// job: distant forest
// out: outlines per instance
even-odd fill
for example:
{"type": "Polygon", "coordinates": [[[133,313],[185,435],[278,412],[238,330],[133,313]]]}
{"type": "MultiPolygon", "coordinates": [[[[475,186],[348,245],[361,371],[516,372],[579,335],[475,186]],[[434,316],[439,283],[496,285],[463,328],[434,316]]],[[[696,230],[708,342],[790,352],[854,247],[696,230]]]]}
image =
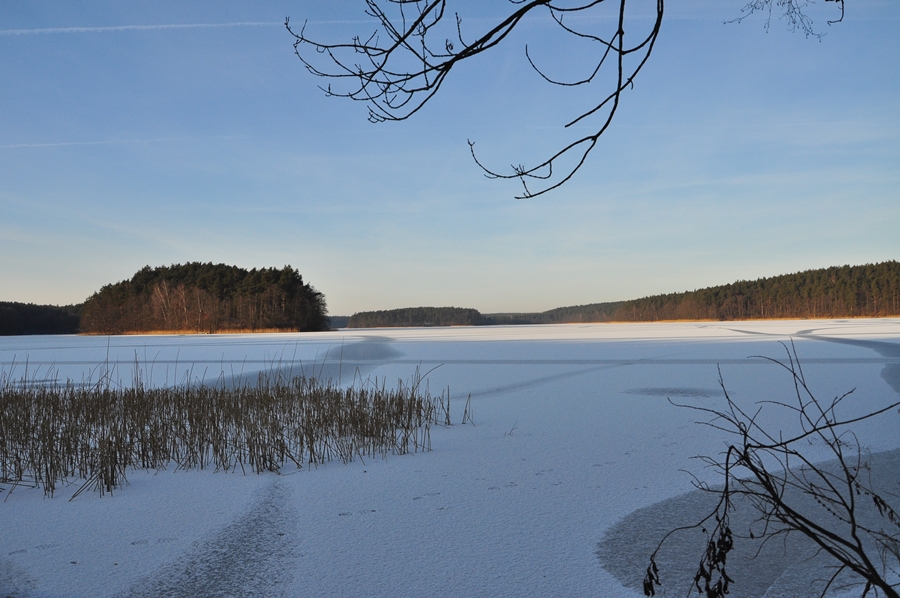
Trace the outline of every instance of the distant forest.
{"type": "Polygon", "coordinates": [[[158,331],[217,332],[231,330],[270,330],[313,331],[329,329],[324,296],[304,281],[298,271],[286,265],[283,269],[269,268],[246,270],[232,265],[193,262],[158,268],[144,267],[129,280],[104,286],[83,304],[81,326],[82,332],[109,334],[158,331]]]}
{"type": "Polygon", "coordinates": [[[0,302],[0,336],[15,335],[50,334],[73,334],[80,331],[80,305],[66,306],[58,306],[40,305],[9,302],[0,302]]]}
{"type": "Polygon", "coordinates": [[[880,317],[900,315],[900,262],[891,261],[878,264],[833,267],[749,281],[745,281],[688,292],[653,296],[625,302],[618,307],[612,319],[619,321],[648,321],[685,319],[700,320],[724,320],[802,318],[880,317]]]}
{"type": "Polygon", "coordinates": [[[473,309],[450,307],[416,307],[379,311],[360,312],[351,316],[347,324],[347,328],[406,327],[441,326],[471,326],[483,324],[481,315],[477,310],[473,309]]]}
{"type": "Polygon", "coordinates": [[[629,301],[611,302],[558,308],[538,313],[508,313],[482,314],[475,309],[423,307],[360,313],[350,317],[349,327],[470,325],[505,325],[604,322],[641,322],[667,320],[725,320],[803,318],[881,317],[900,315],[900,262],[890,261],[873,265],[832,267],[690,291],[647,297],[629,301]]]}
{"type": "Polygon", "coordinates": [[[352,328],[400,327],[459,326],[508,325],[523,325],[580,322],[597,322],[610,321],[616,310],[624,302],[615,302],[582,306],[558,308],[542,313],[510,313],[482,314],[477,310],[468,308],[448,307],[420,307],[355,313],[349,319],[345,327],[352,328]]]}
{"type": "Polygon", "coordinates": [[[545,312],[535,313],[507,313],[487,314],[483,316],[483,322],[493,325],[534,324],[581,323],[592,323],[614,321],[619,310],[626,302],[622,301],[556,308],[545,312]]]}
{"type": "Polygon", "coordinates": [[[94,333],[112,334],[124,332],[170,331],[211,332],[230,330],[326,330],[329,326],[354,328],[385,327],[502,325],[679,320],[720,320],[805,318],[883,317],[900,315],[900,262],[891,261],[878,264],[832,267],[678,293],[652,296],[634,300],[562,307],[539,313],[508,313],[482,314],[474,309],[451,307],[421,307],[356,313],[348,318],[339,316],[329,320],[323,295],[307,284],[293,267],[246,270],[232,266],[195,263],[157,268],[144,267],[131,280],[105,286],[82,305],[62,307],[0,302],[0,335],[94,333]]]}

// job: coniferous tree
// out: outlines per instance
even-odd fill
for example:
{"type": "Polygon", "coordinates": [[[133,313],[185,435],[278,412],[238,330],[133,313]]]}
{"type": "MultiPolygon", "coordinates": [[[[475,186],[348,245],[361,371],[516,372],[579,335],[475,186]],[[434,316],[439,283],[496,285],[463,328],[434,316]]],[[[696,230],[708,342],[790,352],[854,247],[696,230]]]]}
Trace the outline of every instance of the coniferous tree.
{"type": "Polygon", "coordinates": [[[298,271],[290,266],[247,270],[232,265],[193,262],[156,268],[144,267],[129,280],[105,286],[87,300],[83,307],[82,330],[92,333],[111,333],[161,331],[182,331],[215,332],[226,330],[262,330],[266,329],[312,331],[327,329],[327,311],[324,296],[304,281],[298,271]]]}

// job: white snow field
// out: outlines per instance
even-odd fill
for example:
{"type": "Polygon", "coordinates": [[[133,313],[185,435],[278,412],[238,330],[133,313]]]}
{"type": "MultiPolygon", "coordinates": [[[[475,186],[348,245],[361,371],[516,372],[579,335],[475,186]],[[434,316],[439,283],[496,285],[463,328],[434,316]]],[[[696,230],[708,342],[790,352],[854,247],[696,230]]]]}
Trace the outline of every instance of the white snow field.
{"type": "MultiPolygon", "coordinates": [[[[107,367],[126,384],[137,375],[155,385],[256,376],[256,372],[284,368],[351,382],[354,376],[408,380],[418,366],[436,394],[450,386],[453,426],[432,429],[433,451],[301,470],[286,467],[280,475],[167,470],[129,473],[127,486],[108,495],[85,493],[70,501],[81,482],[64,487],[50,500],[39,489],[3,487],[0,497],[0,596],[510,596],[638,596],[648,556],[665,530],[700,513],[705,498],[692,491],[690,472],[713,483],[715,479],[693,456],[718,454],[725,436],[699,423],[701,415],[666,400],[708,407],[723,404],[717,364],[732,398],[751,409],[760,400],[790,400],[794,389],[786,371],[754,356],[786,357],[780,342],[794,342],[810,387],[825,401],[855,388],[839,414],[851,417],[900,400],[900,319],[874,320],[776,321],[355,330],[308,334],[95,337],[65,336],[0,338],[0,372],[30,379],[95,380],[107,367]],[[470,392],[474,424],[461,425],[464,403],[470,392]]],[[[802,548],[739,564],[734,596],[806,595],[824,572],[802,548]]],[[[899,414],[892,412],[854,427],[863,444],[896,484],[899,414]]],[[[686,596],[692,571],[664,571],[659,596],[686,596]]],[[[674,544],[684,570],[696,566],[703,544],[674,544]]],[[[764,406],[762,422],[774,429],[795,424],[764,406]]]]}

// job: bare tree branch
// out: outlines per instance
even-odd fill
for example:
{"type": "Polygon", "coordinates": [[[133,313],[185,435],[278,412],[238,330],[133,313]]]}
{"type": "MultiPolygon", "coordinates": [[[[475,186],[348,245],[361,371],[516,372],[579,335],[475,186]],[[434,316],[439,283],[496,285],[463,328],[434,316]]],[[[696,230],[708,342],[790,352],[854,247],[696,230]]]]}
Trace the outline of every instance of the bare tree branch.
{"type": "MultiPolygon", "coordinates": [[[[766,16],[764,26],[767,33],[770,28],[773,15],[777,9],[781,13],[778,17],[786,22],[790,31],[800,31],[807,37],[812,36],[820,40],[824,34],[815,28],[813,20],[806,10],[813,0],[750,0],[742,9],[742,15],[736,18],[726,22],[730,23],[741,22],[748,17],[757,13],[762,13],[766,16]]],[[[828,2],[836,2],[840,9],[840,18],[827,21],[829,25],[838,23],[843,20],[845,7],[844,0],[824,0],[828,2]]]]}
{"type": "Polygon", "coordinates": [[[438,92],[455,65],[497,47],[528,16],[545,10],[563,33],[600,47],[599,56],[587,75],[574,81],[561,81],[550,76],[536,65],[526,45],[526,60],[546,82],[565,87],[589,86],[606,65],[613,69],[614,81],[611,88],[602,94],[596,104],[573,116],[565,126],[570,127],[592,117],[598,118],[592,132],[575,139],[536,164],[512,166],[508,173],[487,166],[476,156],[473,142],[469,142],[473,158],[489,179],[519,179],[523,185],[522,198],[534,197],[555,189],[569,180],[582,165],[610,124],[619,106],[621,94],[631,86],[651,54],[662,23],[664,0],[655,0],[656,15],[651,28],[631,43],[625,32],[627,0],[583,0],[574,4],[551,0],[510,0],[514,7],[509,15],[470,41],[463,35],[463,18],[454,12],[455,40],[439,36],[442,21],[448,14],[449,0],[366,0],[366,13],[378,21],[378,29],[366,38],[355,37],[347,43],[329,43],[317,40],[306,32],[306,23],[297,31],[287,19],[286,28],[294,36],[294,51],[310,74],[348,84],[338,89],[329,84],[321,88],[329,95],[368,103],[370,122],[404,121],[418,112],[438,92]],[[564,20],[570,15],[587,15],[608,5],[614,6],[616,13],[614,27],[607,37],[577,30],[564,20]],[[542,181],[542,185],[532,190],[528,182],[542,181]],[[566,162],[560,169],[553,169],[560,162],[566,162]]]}
{"type": "MultiPolygon", "coordinates": [[[[596,103],[567,117],[566,129],[580,123],[588,127],[589,133],[578,136],[530,165],[511,165],[508,171],[487,166],[476,154],[474,141],[469,140],[470,152],[486,177],[493,179],[518,179],[524,187],[518,198],[531,198],[553,190],[568,182],[583,165],[616,115],[624,91],[631,88],[653,51],[662,25],[665,0],[654,0],[655,14],[650,28],[635,23],[644,16],[630,12],[637,0],[510,0],[510,14],[471,38],[463,34],[463,17],[449,8],[456,0],[365,0],[366,13],[378,23],[376,29],[366,37],[354,36],[349,42],[335,43],[319,40],[307,32],[307,22],[296,30],[286,18],[285,26],[294,39],[294,52],[309,72],[328,81],[321,89],[328,95],[367,103],[370,122],[403,121],[418,113],[441,88],[455,66],[498,47],[528,17],[545,12],[564,35],[598,47],[597,57],[584,76],[567,82],[549,75],[546,68],[538,66],[526,43],[525,58],[544,82],[566,88],[599,85],[596,103]],[[611,12],[616,18],[608,30],[584,31],[574,26],[566,17],[607,15],[611,12]],[[444,22],[453,14],[453,24],[444,22]],[[625,35],[635,27],[638,33],[625,35]],[[598,77],[606,71],[610,76],[598,77]]],[[[765,14],[767,31],[775,9],[791,28],[820,38],[806,9],[813,0],[749,0],[733,23],[757,13],[765,14]]],[[[844,0],[825,0],[839,3],[843,18],[844,0]]],[[[592,18],[591,23],[604,23],[592,18]]]]}
{"type": "MultiPolygon", "coordinates": [[[[897,497],[877,492],[861,475],[868,470],[859,441],[848,427],[899,407],[897,402],[859,417],[840,418],[835,410],[850,393],[838,396],[827,404],[815,398],[806,381],[793,343],[784,361],[773,360],[787,371],[794,386],[796,404],[764,400],[767,407],[776,407],[798,418],[801,432],[785,437],[780,433],[769,432],[759,422],[760,410],[750,416],[732,400],[720,376],[720,384],[725,394],[725,406],[719,409],[682,405],[712,416],[708,424],[735,437],[721,457],[700,457],[702,462],[718,471],[724,482],[722,489],[695,482],[696,487],[717,494],[716,508],[691,527],[704,529],[707,522],[714,521],[694,579],[694,588],[708,598],[724,598],[734,581],[727,574],[727,558],[736,538],[748,537],[766,541],[771,537],[799,534],[811,540],[820,550],[834,559],[836,571],[828,580],[820,596],[825,595],[841,574],[854,574],[863,597],[873,589],[876,596],[900,598],[900,514],[884,497],[897,497]],[[737,497],[756,511],[758,527],[741,536],[730,529],[730,516],[736,508],[737,497]],[[832,464],[815,463],[805,452],[811,439],[816,439],[835,458],[832,464]],[[812,508],[797,499],[811,497],[819,507],[812,508]]],[[[659,582],[656,555],[672,534],[687,528],[678,528],[664,537],[650,558],[650,566],[644,580],[645,595],[652,596],[659,582]]]]}

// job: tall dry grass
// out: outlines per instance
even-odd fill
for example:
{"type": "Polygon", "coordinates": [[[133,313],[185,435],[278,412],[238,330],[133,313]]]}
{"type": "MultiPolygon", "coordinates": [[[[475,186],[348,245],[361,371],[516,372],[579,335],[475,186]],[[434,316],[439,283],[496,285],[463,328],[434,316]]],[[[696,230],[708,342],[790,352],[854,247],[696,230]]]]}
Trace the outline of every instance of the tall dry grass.
{"type": "Polygon", "coordinates": [[[356,458],[431,450],[430,426],[449,421],[449,396],[432,397],[418,372],[406,383],[400,382],[396,388],[388,388],[383,381],[358,381],[346,388],[304,377],[261,374],[255,385],[184,385],[149,389],[138,379],[128,386],[112,384],[108,376],[93,384],[31,382],[26,377],[13,381],[10,374],[0,374],[0,483],[41,487],[50,498],[60,486],[81,483],[73,498],[87,489],[110,493],[127,482],[126,474],[133,470],[194,469],[253,472],[279,471],[284,467],[313,467],[334,460],[349,462],[356,458]]]}

